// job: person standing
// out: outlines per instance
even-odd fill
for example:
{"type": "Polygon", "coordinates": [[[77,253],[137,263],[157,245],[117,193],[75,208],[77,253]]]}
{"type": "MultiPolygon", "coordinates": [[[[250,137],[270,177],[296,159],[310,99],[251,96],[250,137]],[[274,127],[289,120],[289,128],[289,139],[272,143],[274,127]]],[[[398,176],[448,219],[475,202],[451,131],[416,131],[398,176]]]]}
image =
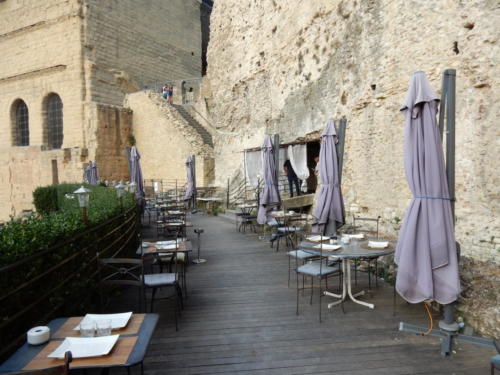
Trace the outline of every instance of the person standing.
{"type": "Polygon", "coordinates": [[[169,88],[169,103],[172,104],[173,102],[173,91],[174,89],[172,85],[170,85],[169,88]]]}
{"type": "Polygon", "coordinates": [[[287,159],[284,164],[283,167],[289,183],[290,197],[293,197],[293,186],[295,185],[298,197],[300,194],[300,183],[298,178],[293,168],[289,159],[287,159]]]}
{"type": "Polygon", "coordinates": [[[162,89],[162,95],[164,99],[168,100],[169,92],[169,87],[166,85],[164,85],[162,89]]]}

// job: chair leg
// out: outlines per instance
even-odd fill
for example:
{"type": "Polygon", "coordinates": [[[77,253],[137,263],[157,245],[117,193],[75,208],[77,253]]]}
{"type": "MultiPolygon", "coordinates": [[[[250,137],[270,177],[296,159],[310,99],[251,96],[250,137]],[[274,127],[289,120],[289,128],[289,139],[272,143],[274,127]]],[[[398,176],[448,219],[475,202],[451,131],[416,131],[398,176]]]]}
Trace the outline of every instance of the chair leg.
{"type": "Polygon", "coordinates": [[[368,274],[369,288],[371,291],[371,260],[369,260],[367,261],[368,265],[368,274]]]}
{"type": "Polygon", "coordinates": [[[310,305],[312,305],[313,293],[314,281],[314,277],[311,277],[311,290],[310,301],[310,305]]]}
{"type": "Polygon", "coordinates": [[[319,284],[319,321],[321,324],[322,320],[322,315],[321,317],[322,309],[322,279],[320,275],[319,284]]]}
{"type": "Polygon", "coordinates": [[[153,305],[156,292],[157,288],[153,288],[152,291],[151,306],[151,310],[149,311],[153,312],[153,305]]]}
{"type": "Polygon", "coordinates": [[[291,263],[290,254],[288,257],[288,289],[290,286],[290,273],[291,263]]]}
{"type": "Polygon", "coordinates": [[[395,283],[393,286],[393,316],[397,315],[396,314],[396,292],[395,283]]]}
{"type": "Polygon", "coordinates": [[[297,272],[296,285],[296,289],[297,293],[296,298],[296,313],[297,317],[299,314],[299,275],[297,272]]]}

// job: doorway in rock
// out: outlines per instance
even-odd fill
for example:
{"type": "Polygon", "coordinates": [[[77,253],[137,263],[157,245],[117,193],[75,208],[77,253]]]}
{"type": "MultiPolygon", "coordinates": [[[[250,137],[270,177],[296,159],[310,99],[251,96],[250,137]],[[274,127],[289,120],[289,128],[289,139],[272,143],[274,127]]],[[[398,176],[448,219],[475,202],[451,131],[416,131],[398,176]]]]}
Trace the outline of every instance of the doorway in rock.
{"type": "Polygon", "coordinates": [[[307,193],[315,193],[318,182],[316,177],[315,172],[316,163],[315,158],[319,156],[320,148],[320,144],[319,140],[315,141],[307,142],[307,165],[310,172],[310,176],[307,180],[307,193]]]}

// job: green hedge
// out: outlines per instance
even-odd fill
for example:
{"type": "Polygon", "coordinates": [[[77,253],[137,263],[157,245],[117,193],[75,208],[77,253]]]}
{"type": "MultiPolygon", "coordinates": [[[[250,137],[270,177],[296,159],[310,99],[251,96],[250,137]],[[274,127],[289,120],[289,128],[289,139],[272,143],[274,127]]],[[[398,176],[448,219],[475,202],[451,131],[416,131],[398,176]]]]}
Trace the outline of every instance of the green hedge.
{"type": "MultiPolygon", "coordinates": [[[[80,210],[76,196],[68,199],[65,195],[74,191],[79,188],[82,184],[60,184],[37,188],[33,194],[38,215],[28,219],[12,220],[0,228],[0,267],[11,263],[54,245],[60,241],[70,238],[85,227],[81,219],[80,210]]],[[[84,185],[91,190],[89,214],[89,226],[97,225],[119,214],[122,209],[116,195],[115,189],[101,186],[94,186],[84,185]]],[[[136,204],[133,194],[126,193],[123,199],[123,209],[129,208],[136,204]]]]}

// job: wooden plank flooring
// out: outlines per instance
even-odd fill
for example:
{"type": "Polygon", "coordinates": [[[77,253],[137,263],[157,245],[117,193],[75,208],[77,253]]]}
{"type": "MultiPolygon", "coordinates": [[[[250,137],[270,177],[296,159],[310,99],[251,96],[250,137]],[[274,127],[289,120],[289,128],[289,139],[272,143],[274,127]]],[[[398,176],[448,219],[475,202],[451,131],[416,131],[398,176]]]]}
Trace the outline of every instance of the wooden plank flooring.
{"type": "MultiPolygon", "coordinates": [[[[301,298],[300,315],[295,314],[296,292],[293,274],[291,288],[287,287],[288,260],[284,251],[277,253],[255,235],[237,233],[235,225],[215,217],[192,215],[193,226],[204,228],[206,232],[202,236],[202,257],[209,261],[205,264],[189,266],[188,285],[189,295],[182,314],[179,331],[175,331],[170,301],[157,302],[154,310],[161,315],[159,325],[149,348],[144,366],[146,374],[326,374],[489,374],[489,357],[495,354],[490,350],[460,343],[456,354],[449,358],[442,358],[439,353],[439,340],[397,331],[399,321],[425,326],[427,322],[422,306],[411,306],[398,298],[396,317],[392,313],[392,287],[380,281],[378,289],[373,289],[372,295],[364,298],[377,304],[374,311],[347,301],[344,315],[338,306],[329,311],[324,302],[323,323],[318,323],[318,292],[314,297],[313,305],[309,306],[309,291],[301,298]]],[[[363,274],[357,287],[367,287],[367,280],[363,274]]],[[[332,279],[330,287],[337,288],[337,279],[332,279]]],[[[188,230],[188,236],[195,240],[192,230],[188,230]]],[[[145,230],[145,238],[152,231],[145,230]]]]}

